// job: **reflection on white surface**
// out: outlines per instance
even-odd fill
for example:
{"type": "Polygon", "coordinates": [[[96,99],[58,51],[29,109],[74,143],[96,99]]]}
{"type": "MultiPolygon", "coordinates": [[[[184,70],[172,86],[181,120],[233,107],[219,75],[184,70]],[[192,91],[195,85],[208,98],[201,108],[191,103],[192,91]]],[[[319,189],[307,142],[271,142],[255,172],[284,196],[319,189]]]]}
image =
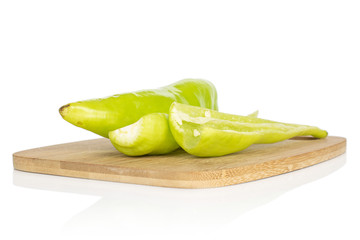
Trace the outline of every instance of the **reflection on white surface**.
{"type": "Polygon", "coordinates": [[[314,181],[330,174],[343,166],[346,161],[346,155],[344,154],[336,158],[310,167],[289,173],[261,180],[225,187],[205,189],[181,189],[157,187],[111,182],[63,177],[14,171],[13,180],[15,185],[23,187],[73,193],[100,196],[100,200],[85,210],[73,216],[64,226],[64,231],[79,232],[90,229],[98,229],[99,231],[114,232],[136,229],[135,226],[161,227],[167,225],[185,226],[196,228],[217,224],[228,223],[246,212],[269,202],[288,191],[304,184],[314,181]]]}

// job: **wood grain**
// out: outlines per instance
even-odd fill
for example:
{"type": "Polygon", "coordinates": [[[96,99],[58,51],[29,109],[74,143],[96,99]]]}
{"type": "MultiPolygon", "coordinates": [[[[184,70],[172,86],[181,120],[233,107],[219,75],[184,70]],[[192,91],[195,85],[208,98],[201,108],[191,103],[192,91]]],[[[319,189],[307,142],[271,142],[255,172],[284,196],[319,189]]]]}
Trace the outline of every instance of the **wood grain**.
{"type": "Polygon", "coordinates": [[[289,172],[306,167],[328,160],[344,153],[346,149],[346,138],[330,136],[324,139],[316,139],[309,137],[300,137],[273,144],[257,144],[237,153],[221,157],[211,158],[198,158],[190,155],[182,150],[178,150],[168,155],[156,156],[130,157],[123,155],[112,146],[109,140],[104,138],[56,145],[32,149],[19,152],[13,154],[13,164],[15,169],[30,172],[49,174],[64,176],[120,182],[168,187],[187,188],[204,188],[226,186],[256,180],[289,172]]]}

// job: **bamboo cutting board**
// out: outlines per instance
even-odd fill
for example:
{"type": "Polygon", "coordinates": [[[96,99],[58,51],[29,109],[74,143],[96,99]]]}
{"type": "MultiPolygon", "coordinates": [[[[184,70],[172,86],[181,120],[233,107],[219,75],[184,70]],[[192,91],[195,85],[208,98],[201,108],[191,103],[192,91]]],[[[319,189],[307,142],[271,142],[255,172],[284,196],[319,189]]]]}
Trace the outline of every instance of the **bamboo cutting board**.
{"type": "Polygon", "coordinates": [[[30,172],[49,174],[64,176],[111,181],[158,186],[184,188],[204,188],[226,186],[256,180],[289,172],[306,167],[328,160],[344,153],[346,149],[346,138],[330,136],[324,139],[316,139],[309,137],[299,137],[273,144],[257,144],[237,153],[225,156],[213,158],[199,158],[189,155],[181,149],[167,155],[157,156],[127,157],[116,150],[111,144],[109,140],[104,138],[63,144],[32,149],[19,152],[13,154],[14,169],[30,172]]]}

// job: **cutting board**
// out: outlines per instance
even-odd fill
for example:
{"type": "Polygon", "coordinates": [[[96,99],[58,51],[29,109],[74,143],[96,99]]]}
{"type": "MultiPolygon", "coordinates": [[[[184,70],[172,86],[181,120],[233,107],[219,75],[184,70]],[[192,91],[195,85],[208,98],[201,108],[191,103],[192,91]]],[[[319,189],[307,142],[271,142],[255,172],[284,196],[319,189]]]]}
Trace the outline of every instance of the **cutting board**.
{"type": "Polygon", "coordinates": [[[109,140],[104,138],[49,146],[22,151],[13,154],[13,164],[15,169],[30,172],[82,178],[167,187],[186,188],[202,188],[219,187],[247,182],[282,174],[313,165],[328,160],[344,153],[346,149],[346,139],[342,137],[329,136],[324,139],[317,139],[310,137],[299,137],[273,144],[256,144],[240,152],[220,157],[208,158],[199,158],[188,154],[180,149],[170,154],[159,156],[128,157],[117,151],[112,145],[109,140]]]}

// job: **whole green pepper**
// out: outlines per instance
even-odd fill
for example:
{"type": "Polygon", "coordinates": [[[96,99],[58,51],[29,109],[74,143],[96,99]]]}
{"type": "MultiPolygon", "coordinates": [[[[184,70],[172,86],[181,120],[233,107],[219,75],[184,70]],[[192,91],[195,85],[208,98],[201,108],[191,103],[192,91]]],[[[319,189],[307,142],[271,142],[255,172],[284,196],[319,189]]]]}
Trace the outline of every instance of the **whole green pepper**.
{"type": "Polygon", "coordinates": [[[59,110],[62,117],[67,121],[74,125],[90,131],[107,138],[110,131],[127,126],[137,121],[144,115],[152,113],[168,113],[170,105],[174,102],[178,102],[191,105],[217,110],[217,93],[213,84],[209,81],[197,79],[186,79],[158,89],[137,91],[130,93],[118,94],[104,98],[86,100],[72,103],[62,106],[59,110]]]}
{"type": "Polygon", "coordinates": [[[249,116],[242,116],[223,113],[199,107],[191,106],[174,102],[170,107],[169,116],[169,124],[172,134],[176,141],[184,150],[193,155],[201,157],[210,157],[221,156],[243,150],[253,144],[266,143],[273,143],[285,140],[297,136],[311,135],[316,138],[323,138],[327,136],[326,131],[313,126],[283,123],[249,116]]]}

